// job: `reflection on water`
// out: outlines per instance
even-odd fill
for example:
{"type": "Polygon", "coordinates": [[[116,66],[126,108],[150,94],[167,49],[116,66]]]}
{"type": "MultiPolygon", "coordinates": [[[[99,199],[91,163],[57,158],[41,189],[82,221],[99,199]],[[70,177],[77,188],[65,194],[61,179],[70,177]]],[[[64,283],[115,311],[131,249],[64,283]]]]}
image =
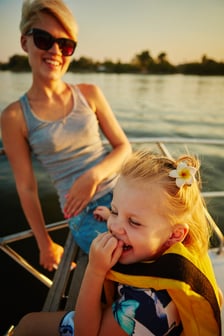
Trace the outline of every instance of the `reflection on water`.
{"type": "Polygon", "coordinates": [[[147,135],[152,136],[159,135],[176,136],[203,137],[207,138],[208,136],[223,137],[224,115],[223,111],[224,101],[224,77],[205,77],[174,75],[170,76],[121,75],[109,75],[101,74],[89,76],[80,75],[80,79],[70,74],[68,78],[71,82],[73,78],[78,81],[80,80],[88,80],[98,83],[103,89],[119,119],[123,127],[128,134],[138,136],[147,135]]]}

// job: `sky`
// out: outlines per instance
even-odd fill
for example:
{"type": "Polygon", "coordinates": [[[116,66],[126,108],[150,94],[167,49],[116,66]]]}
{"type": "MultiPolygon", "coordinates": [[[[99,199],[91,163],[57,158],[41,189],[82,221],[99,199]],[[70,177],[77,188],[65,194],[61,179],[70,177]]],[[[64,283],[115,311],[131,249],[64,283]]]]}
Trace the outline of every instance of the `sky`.
{"type": "MultiPolygon", "coordinates": [[[[73,58],[78,59],[82,56],[91,58],[95,61],[113,60],[112,61],[130,62],[134,56],[147,50],[154,59],[162,52],[166,53],[169,61],[173,64],[178,64],[186,62],[200,61],[203,55],[220,62],[224,60],[224,0],[65,0],[66,4],[70,7],[79,25],[78,45],[73,58]]],[[[21,8],[23,0],[0,0],[0,62],[6,62],[15,54],[24,55],[19,43],[20,37],[19,27],[21,8]]]]}

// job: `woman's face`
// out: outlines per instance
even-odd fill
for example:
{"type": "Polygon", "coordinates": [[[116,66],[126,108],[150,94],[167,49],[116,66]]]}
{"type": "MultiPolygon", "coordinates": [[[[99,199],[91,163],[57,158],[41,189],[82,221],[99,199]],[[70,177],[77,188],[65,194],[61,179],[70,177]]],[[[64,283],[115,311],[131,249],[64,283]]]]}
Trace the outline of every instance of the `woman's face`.
{"type": "Polygon", "coordinates": [[[163,253],[170,245],[170,241],[169,240],[172,235],[172,227],[166,216],[165,196],[162,187],[154,182],[145,184],[144,182],[134,181],[121,176],[113,192],[112,211],[108,221],[108,228],[117,239],[122,241],[124,245],[122,254],[119,260],[119,262],[126,264],[132,263],[140,261],[153,259],[163,253]]]}
{"type": "MultiPolygon", "coordinates": [[[[58,43],[53,43],[52,47],[47,50],[40,49],[36,46],[34,42],[33,35],[23,36],[21,38],[21,43],[23,48],[28,54],[30,64],[34,76],[46,80],[51,80],[49,81],[60,79],[64,75],[67,70],[71,60],[71,56],[64,56],[61,51],[59,47],[58,43]]],[[[55,38],[65,38],[70,39],[67,33],[63,27],[56,19],[49,15],[41,13],[38,21],[31,27],[43,30],[51,34],[55,38]]]]}

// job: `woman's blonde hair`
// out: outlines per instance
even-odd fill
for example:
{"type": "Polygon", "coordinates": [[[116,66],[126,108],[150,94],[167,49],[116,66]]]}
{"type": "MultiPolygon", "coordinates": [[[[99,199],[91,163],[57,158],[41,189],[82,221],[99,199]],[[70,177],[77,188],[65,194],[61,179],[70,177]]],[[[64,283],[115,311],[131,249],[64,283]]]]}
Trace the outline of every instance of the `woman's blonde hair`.
{"type": "Polygon", "coordinates": [[[185,223],[189,225],[189,232],[183,243],[185,246],[198,253],[202,253],[202,254],[208,250],[209,240],[211,233],[211,223],[209,223],[206,215],[207,211],[204,200],[200,193],[201,182],[199,169],[200,167],[200,163],[198,159],[189,155],[182,156],[175,160],[144,150],[140,150],[133,153],[124,164],[120,173],[123,177],[134,180],[137,182],[144,182],[145,186],[149,182],[157,183],[163,188],[166,202],[164,206],[171,225],[185,223]],[[176,179],[169,176],[170,171],[176,169],[179,162],[184,162],[197,169],[195,181],[190,185],[184,185],[179,188],[176,184],[176,179]]]}
{"type": "Polygon", "coordinates": [[[32,28],[39,19],[40,14],[43,13],[48,14],[55,18],[64,28],[68,34],[71,39],[77,41],[78,27],[75,19],[72,13],[62,0],[24,0],[22,8],[22,12],[20,24],[20,28],[21,34],[26,34],[26,32],[32,28]]]}

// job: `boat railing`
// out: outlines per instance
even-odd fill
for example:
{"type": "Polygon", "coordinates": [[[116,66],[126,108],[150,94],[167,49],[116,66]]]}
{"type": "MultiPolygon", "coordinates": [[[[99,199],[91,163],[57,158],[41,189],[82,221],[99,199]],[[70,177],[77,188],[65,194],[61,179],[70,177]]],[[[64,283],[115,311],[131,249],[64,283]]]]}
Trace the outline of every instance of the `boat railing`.
{"type": "MultiPolygon", "coordinates": [[[[32,230],[29,229],[24,231],[8,235],[0,238],[0,249],[21,266],[49,288],[53,285],[53,281],[34,267],[11,247],[10,244],[14,242],[22,240],[33,236],[32,230]]],[[[171,158],[172,156],[168,149],[167,144],[182,144],[186,145],[188,144],[207,145],[224,146],[224,139],[210,139],[180,138],[175,137],[171,138],[163,137],[144,137],[140,138],[131,138],[129,139],[132,145],[155,144],[158,149],[165,155],[171,158]]],[[[218,246],[217,253],[221,253],[224,244],[224,240],[222,232],[218,226],[214,225],[213,229],[216,236],[218,240],[218,246]]],[[[68,226],[66,220],[45,225],[47,229],[49,231],[59,230],[68,226]]],[[[208,191],[201,194],[206,198],[224,198],[224,191],[208,191]]],[[[6,155],[4,148],[0,148],[0,155],[6,155]]]]}

